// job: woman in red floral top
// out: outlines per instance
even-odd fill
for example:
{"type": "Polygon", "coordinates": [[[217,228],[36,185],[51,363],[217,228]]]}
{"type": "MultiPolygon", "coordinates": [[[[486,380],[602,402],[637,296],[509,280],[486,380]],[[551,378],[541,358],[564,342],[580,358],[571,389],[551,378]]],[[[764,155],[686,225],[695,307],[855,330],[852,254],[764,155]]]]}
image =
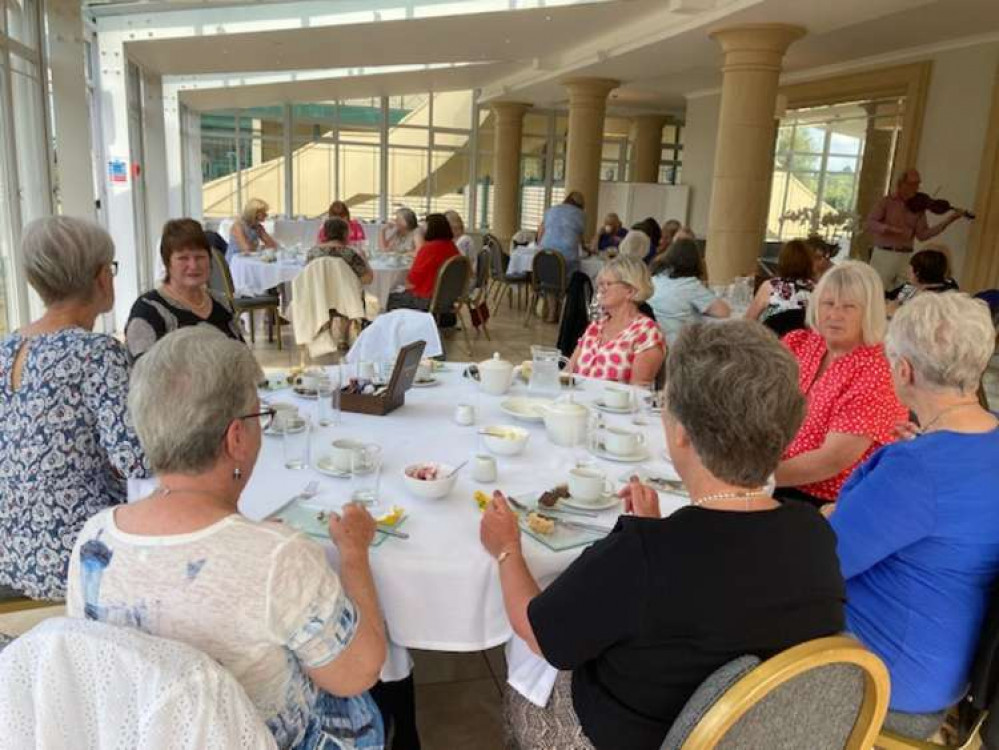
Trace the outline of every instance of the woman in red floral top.
{"type": "Polygon", "coordinates": [[[647,268],[641,260],[619,257],[606,265],[597,278],[598,299],[605,314],[605,319],[589,324],[570,359],[570,370],[583,376],[631,384],[649,384],[653,382],[664,360],[666,348],[664,337],[655,321],[640,313],[637,305],[651,296],[653,289],[647,268]]]}
{"type": "Polygon", "coordinates": [[[786,451],[776,473],[779,498],[805,500],[817,505],[835,501],[840,489],[853,470],[878,448],[893,441],[895,425],[906,420],[908,412],[896,396],[882,342],[886,328],[886,318],[883,287],[877,273],[867,264],[849,260],[831,269],[821,278],[807,311],[809,329],[791,332],[782,340],[799,362],[799,384],[808,401],[806,420],[786,451]]]}

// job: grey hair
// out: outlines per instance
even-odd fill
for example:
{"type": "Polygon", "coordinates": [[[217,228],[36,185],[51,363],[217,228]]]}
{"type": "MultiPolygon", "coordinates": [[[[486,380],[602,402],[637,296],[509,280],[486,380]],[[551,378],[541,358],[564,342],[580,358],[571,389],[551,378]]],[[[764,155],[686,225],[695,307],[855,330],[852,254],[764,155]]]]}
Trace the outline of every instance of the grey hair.
{"type": "Polygon", "coordinates": [[[220,457],[224,434],[233,421],[254,411],[257,400],[256,386],[263,376],[261,369],[247,346],[226,336],[212,327],[199,325],[180,329],[162,338],[136,363],[130,380],[129,408],[136,430],[154,473],[197,474],[213,466],[220,457]]]}
{"type": "Polygon", "coordinates": [[[631,229],[620,242],[618,246],[618,251],[619,255],[642,260],[649,254],[651,241],[649,235],[641,230],[631,229]]]}
{"type": "Polygon", "coordinates": [[[975,393],[995,349],[996,332],[987,303],[958,292],[935,293],[923,292],[899,308],[889,325],[885,343],[885,353],[893,365],[903,358],[908,361],[921,379],[932,389],[955,389],[965,393],[975,393]]]}
{"type": "Polygon", "coordinates": [[[67,301],[89,301],[94,293],[96,278],[102,267],[111,263],[114,258],[114,244],[109,234],[97,224],[83,219],[66,216],[49,216],[32,221],[25,229],[21,245],[26,278],[46,305],[67,301]]]}
{"type": "Polygon", "coordinates": [[[666,362],[666,416],[679,422],[690,437],[693,447],[705,468],[716,478],[741,487],[761,487],[777,466],[787,446],[795,436],[804,418],[806,402],[799,388],[797,362],[772,333],[755,321],[734,320],[725,322],[686,325],[670,348],[666,362]]]}
{"type": "Polygon", "coordinates": [[[869,264],[858,261],[845,261],[834,266],[825,273],[815,287],[806,310],[806,322],[811,329],[817,329],[817,313],[823,296],[827,293],[831,294],[835,300],[845,299],[858,304],[863,308],[862,323],[862,337],[864,345],[871,346],[882,342],[887,328],[887,313],[884,298],[884,287],[879,275],[869,264]]]}
{"type": "Polygon", "coordinates": [[[651,297],[654,291],[648,268],[640,259],[621,255],[608,262],[597,276],[611,276],[615,280],[626,284],[635,290],[634,302],[639,303],[645,301],[651,297]]]}

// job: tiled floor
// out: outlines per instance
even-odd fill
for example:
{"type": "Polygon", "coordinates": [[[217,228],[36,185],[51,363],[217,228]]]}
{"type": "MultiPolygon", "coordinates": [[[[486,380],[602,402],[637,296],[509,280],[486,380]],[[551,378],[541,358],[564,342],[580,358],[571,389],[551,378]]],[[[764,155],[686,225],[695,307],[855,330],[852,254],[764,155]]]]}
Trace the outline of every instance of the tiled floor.
{"type": "MultiPolygon", "coordinates": [[[[417,719],[423,750],[502,750],[502,689],[505,682],[506,667],[502,647],[487,652],[457,653],[414,651],[417,719]]],[[[554,345],[557,337],[557,326],[533,319],[530,327],[523,326],[524,312],[504,304],[495,310],[488,324],[492,341],[472,333],[472,351],[470,355],[460,332],[450,333],[445,341],[449,359],[455,361],[482,361],[497,352],[515,364],[530,357],[530,344],[554,345]]],[[[285,327],[284,351],[278,351],[275,343],[267,344],[265,335],[259,330],[254,350],[263,367],[287,367],[299,364],[300,355],[293,342],[290,329],[285,327]]]]}

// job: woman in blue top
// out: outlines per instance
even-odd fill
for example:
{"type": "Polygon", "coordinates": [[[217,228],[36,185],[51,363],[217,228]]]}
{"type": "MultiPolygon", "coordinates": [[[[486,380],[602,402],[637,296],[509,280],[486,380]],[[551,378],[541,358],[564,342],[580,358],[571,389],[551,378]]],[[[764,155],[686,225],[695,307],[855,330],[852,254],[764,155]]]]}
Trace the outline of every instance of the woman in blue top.
{"type": "Polygon", "coordinates": [[[853,474],[842,490],[830,521],[838,537],[838,552],[847,586],[847,628],[886,663],[892,680],[891,710],[905,714],[938,712],[954,704],[964,695],[990,592],[999,570],[999,422],[977,402],[976,390],[994,350],[996,332],[986,305],[963,294],[920,295],[900,309],[889,326],[885,345],[898,398],[916,414],[921,428],[909,427],[915,437],[883,447],[853,474]]]}
{"type": "Polygon", "coordinates": [[[673,242],[664,254],[657,257],[650,267],[653,277],[654,295],[648,300],[668,344],[674,341],[684,325],[702,322],[704,317],[727,318],[731,315],[730,307],[703,284],[703,265],[700,251],[694,240],[682,239],[673,242]]]}
{"type": "Polygon", "coordinates": [[[69,217],[48,217],[26,227],[21,250],[27,279],[47,307],[43,316],[0,341],[0,598],[12,591],[38,599],[57,600],[65,597],[67,564],[76,537],[86,520],[98,511],[126,500],[126,478],[147,476],[143,454],[127,412],[129,361],[125,348],[113,337],[92,331],[96,318],[113,308],[114,244],[106,232],[92,223],[69,217]]]}
{"type": "Polygon", "coordinates": [[[537,242],[538,247],[555,250],[565,258],[567,277],[579,268],[579,258],[580,248],[584,243],[585,220],[583,195],[577,191],[571,191],[565,198],[563,203],[550,207],[546,212],[538,231],[537,242]]]}

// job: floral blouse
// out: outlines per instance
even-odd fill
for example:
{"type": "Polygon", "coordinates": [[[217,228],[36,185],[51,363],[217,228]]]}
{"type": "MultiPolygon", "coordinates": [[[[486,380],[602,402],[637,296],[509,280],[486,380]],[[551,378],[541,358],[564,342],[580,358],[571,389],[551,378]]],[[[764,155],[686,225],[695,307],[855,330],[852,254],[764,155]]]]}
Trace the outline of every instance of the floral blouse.
{"type": "Polygon", "coordinates": [[[590,323],[579,342],[579,354],[574,371],[582,376],[626,383],[630,383],[635,359],[639,353],[655,347],[665,350],[665,340],[657,323],[644,315],[637,315],[628,326],[612,339],[605,342],[601,341],[604,321],[590,323]]]}
{"type": "Polygon", "coordinates": [[[144,456],[127,413],[129,358],[121,344],[111,337],[77,328],[68,328],[26,339],[16,332],[0,342],[0,586],[9,586],[37,599],[59,600],[65,597],[67,565],[76,537],[87,519],[106,507],[127,501],[127,478],[148,476],[144,456]],[[19,388],[12,387],[12,368],[20,347],[27,346],[19,388]]]}

